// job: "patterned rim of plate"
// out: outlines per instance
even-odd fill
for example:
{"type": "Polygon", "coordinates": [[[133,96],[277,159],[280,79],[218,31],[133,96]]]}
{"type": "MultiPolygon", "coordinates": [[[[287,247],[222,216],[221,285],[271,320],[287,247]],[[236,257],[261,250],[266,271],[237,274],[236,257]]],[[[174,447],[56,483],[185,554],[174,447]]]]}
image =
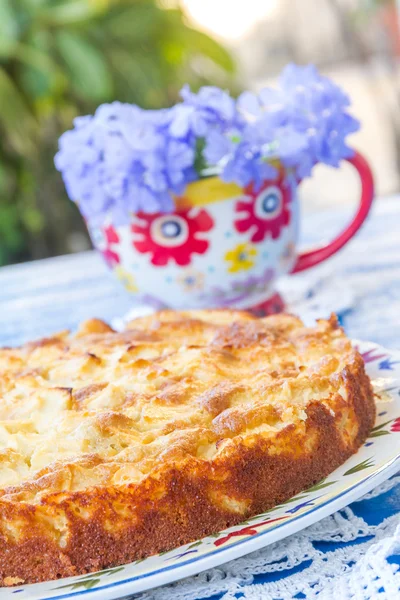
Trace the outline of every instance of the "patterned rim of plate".
{"type": "Polygon", "coordinates": [[[95,600],[110,600],[139,592],[184,578],[243,556],[299,531],[351,503],[400,470],[400,451],[395,451],[396,444],[391,443],[391,433],[400,433],[400,353],[387,350],[373,343],[355,341],[365,360],[367,371],[373,382],[377,398],[377,422],[368,439],[358,452],[332,473],[323,481],[274,508],[243,523],[179,548],[123,566],[111,568],[100,572],[66,579],[10,588],[0,588],[0,599],[14,597],[23,600],[58,600],[88,595],[95,600]]]}

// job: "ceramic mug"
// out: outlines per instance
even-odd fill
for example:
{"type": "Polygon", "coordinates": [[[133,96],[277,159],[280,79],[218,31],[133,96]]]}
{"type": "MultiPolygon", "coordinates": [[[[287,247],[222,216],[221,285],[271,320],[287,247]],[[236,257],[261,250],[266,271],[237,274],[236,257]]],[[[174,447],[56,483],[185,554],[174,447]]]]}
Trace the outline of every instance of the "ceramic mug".
{"type": "Polygon", "coordinates": [[[300,212],[297,194],[298,180],[281,170],[275,180],[265,181],[260,190],[251,185],[243,189],[214,177],[199,180],[189,185],[182,196],[176,199],[176,211],[166,214],[133,214],[129,225],[117,227],[108,222],[101,228],[88,227],[94,245],[102,254],[119,279],[140,303],[146,303],[158,309],[165,307],[180,309],[187,308],[222,307],[253,308],[262,313],[276,312],[282,308],[282,302],[273,289],[278,276],[305,270],[325,260],[345,245],[357,231],[369,212],[373,198],[373,181],[371,171],[365,159],[356,152],[348,161],[356,168],[361,180],[361,195],[359,208],[351,223],[331,242],[307,252],[297,253],[300,212]]]}

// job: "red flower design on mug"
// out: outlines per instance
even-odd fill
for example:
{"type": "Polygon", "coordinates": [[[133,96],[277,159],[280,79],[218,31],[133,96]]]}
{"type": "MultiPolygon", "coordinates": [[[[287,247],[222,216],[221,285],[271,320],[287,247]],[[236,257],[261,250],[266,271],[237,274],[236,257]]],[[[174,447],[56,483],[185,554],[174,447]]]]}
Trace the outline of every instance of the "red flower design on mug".
{"type": "Polygon", "coordinates": [[[151,253],[151,263],[156,266],[166,266],[170,260],[181,266],[190,265],[192,254],[204,254],[209,246],[209,241],[201,235],[211,230],[214,223],[208,212],[203,209],[190,208],[181,210],[171,214],[147,214],[141,213],[137,214],[138,221],[131,228],[134,235],[133,246],[141,253],[151,253]]]}
{"type": "Polygon", "coordinates": [[[239,215],[237,219],[234,223],[237,231],[241,233],[251,231],[251,241],[256,243],[264,240],[267,235],[271,235],[272,239],[277,239],[282,228],[290,223],[291,214],[289,206],[291,198],[291,189],[285,184],[282,175],[275,181],[269,181],[264,183],[260,190],[255,191],[252,183],[244,189],[247,198],[239,200],[236,205],[235,210],[239,215]]]}
{"type": "Polygon", "coordinates": [[[114,267],[115,265],[120,263],[120,258],[117,252],[111,248],[113,244],[118,244],[120,240],[117,232],[112,225],[108,225],[103,231],[106,242],[106,247],[101,251],[106,261],[110,267],[114,267]]]}
{"type": "Polygon", "coordinates": [[[393,423],[392,422],[391,428],[391,432],[400,432],[400,417],[397,417],[393,423]]]}

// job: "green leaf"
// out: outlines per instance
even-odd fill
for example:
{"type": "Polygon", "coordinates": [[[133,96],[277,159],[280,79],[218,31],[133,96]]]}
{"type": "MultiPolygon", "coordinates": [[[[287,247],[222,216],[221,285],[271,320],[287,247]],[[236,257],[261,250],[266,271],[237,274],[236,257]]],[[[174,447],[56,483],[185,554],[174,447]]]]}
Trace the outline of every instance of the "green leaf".
{"type": "Polygon", "coordinates": [[[191,549],[196,547],[202,544],[203,543],[202,540],[199,540],[199,541],[192,543],[189,547],[188,545],[188,549],[191,549]]]}
{"type": "Polygon", "coordinates": [[[374,463],[371,456],[371,458],[365,460],[350,469],[344,473],[345,476],[353,474],[368,468],[373,467],[374,463]]]}
{"type": "Polygon", "coordinates": [[[45,221],[44,216],[39,210],[33,207],[25,207],[23,214],[21,216],[21,222],[25,225],[26,229],[34,234],[38,234],[43,229],[45,221]]]}
{"type": "Polygon", "coordinates": [[[89,574],[80,578],[77,582],[57,587],[56,589],[64,589],[68,588],[72,590],[76,590],[82,588],[86,589],[90,589],[96,585],[101,581],[99,575],[106,575],[108,576],[121,571],[125,568],[121,566],[122,567],[117,567],[103,570],[98,572],[89,574]]]}
{"type": "Polygon", "coordinates": [[[91,580],[87,580],[86,582],[83,582],[85,590],[86,589],[90,589],[92,588],[99,583],[102,580],[95,578],[91,580]]]}
{"type": "Polygon", "coordinates": [[[31,36],[27,37],[25,44],[18,43],[14,50],[15,58],[22,63],[19,69],[19,79],[22,87],[28,97],[34,100],[45,97],[51,93],[51,92],[62,79],[62,74],[59,67],[50,56],[50,41],[45,32],[34,32],[31,36]]]}
{"type": "Polygon", "coordinates": [[[327,487],[337,482],[333,481],[327,482],[323,480],[322,481],[307,489],[306,491],[309,492],[313,492],[318,491],[327,487]]]}
{"type": "Polygon", "coordinates": [[[158,8],[155,4],[147,2],[137,2],[135,5],[121,10],[104,20],[104,24],[106,31],[110,33],[113,37],[127,45],[137,44],[150,41],[158,31],[163,21],[163,11],[158,8]]]}
{"type": "Polygon", "coordinates": [[[102,8],[101,4],[93,2],[88,2],[88,0],[63,0],[65,1],[54,6],[48,6],[41,14],[41,20],[45,22],[47,25],[65,27],[74,24],[81,24],[94,19],[92,18],[107,7],[103,6],[102,8]]]}
{"type": "Polygon", "coordinates": [[[120,567],[116,567],[102,570],[96,573],[96,575],[105,575],[109,576],[124,570],[124,567],[122,566],[120,567]]]}
{"type": "Polygon", "coordinates": [[[23,65],[19,71],[19,78],[21,86],[26,94],[33,99],[45,97],[50,94],[53,84],[53,79],[48,74],[29,65],[23,65]]]}
{"type": "Polygon", "coordinates": [[[12,0],[0,0],[0,57],[6,57],[12,49],[19,36],[19,30],[17,17],[15,9],[12,5],[12,0]]]}
{"type": "Polygon", "coordinates": [[[201,177],[207,166],[208,166],[204,156],[204,151],[206,143],[204,138],[197,138],[196,142],[195,155],[194,167],[197,174],[201,177]]]}
{"type": "Polygon", "coordinates": [[[0,244],[8,250],[10,251],[14,251],[18,249],[22,241],[22,237],[17,206],[14,204],[6,204],[4,205],[0,205],[0,244]]]}
{"type": "Polygon", "coordinates": [[[193,53],[200,54],[212,60],[216,64],[229,74],[233,74],[235,71],[235,63],[229,52],[220,44],[215,40],[203,32],[187,27],[182,33],[183,40],[187,49],[191,50],[193,53]]]}
{"type": "Polygon", "coordinates": [[[327,482],[321,481],[321,482],[312,487],[308,489],[303,493],[292,497],[288,499],[260,514],[249,518],[248,521],[254,520],[268,516],[271,512],[284,507],[288,504],[293,502],[297,502],[304,499],[308,497],[310,492],[314,492],[329,486],[336,482],[327,482]]]}
{"type": "Polygon", "coordinates": [[[295,501],[296,502],[302,500],[308,496],[308,494],[306,493],[301,494],[296,496],[294,496],[282,502],[280,506],[285,506],[285,505],[295,501]]]}
{"type": "Polygon", "coordinates": [[[258,519],[263,518],[269,515],[270,515],[270,513],[280,508],[282,508],[282,505],[277,505],[273,507],[272,507],[264,512],[257,515],[248,519],[250,522],[258,519]]]}
{"type": "Polygon", "coordinates": [[[104,59],[101,51],[96,48],[83,37],[78,34],[65,30],[57,33],[55,38],[58,49],[71,78],[71,83],[78,94],[85,98],[89,98],[95,101],[102,101],[108,99],[112,94],[113,87],[112,78],[107,64],[104,59]]]}
{"type": "MultiPolygon", "coordinates": [[[[9,196],[10,189],[14,182],[16,178],[12,168],[11,168],[3,162],[0,161],[0,202],[1,200],[1,196],[5,197],[9,196]]],[[[0,229],[2,224],[2,220],[0,218],[0,229]]],[[[0,209],[5,208],[0,205],[0,209]]]]}
{"type": "Polygon", "coordinates": [[[397,385],[387,388],[383,388],[382,391],[381,389],[377,395],[379,396],[380,393],[384,392],[388,393],[390,392],[399,390],[400,386],[398,385],[397,385]]]}
{"type": "Polygon", "coordinates": [[[131,53],[121,48],[115,48],[109,51],[109,59],[111,64],[117,75],[117,78],[123,82],[123,90],[118,88],[118,96],[121,101],[128,101],[147,106],[157,106],[160,94],[165,100],[164,90],[162,83],[163,77],[159,66],[152,57],[142,53],[137,52],[133,58],[131,53]]]}
{"type": "Polygon", "coordinates": [[[28,154],[33,150],[32,137],[37,125],[27,105],[24,98],[6,71],[0,67],[0,126],[7,136],[9,141],[16,151],[22,154],[28,154]]]}
{"type": "Polygon", "coordinates": [[[378,425],[373,428],[372,428],[371,432],[375,432],[380,430],[393,421],[393,419],[391,419],[387,421],[378,425]]]}
{"type": "Polygon", "coordinates": [[[390,435],[390,431],[380,430],[378,431],[372,432],[369,436],[369,438],[373,438],[382,436],[386,435],[390,435]]]}
{"type": "Polygon", "coordinates": [[[96,585],[101,581],[99,578],[91,578],[93,577],[89,578],[83,579],[75,583],[56,587],[55,589],[63,589],[78,590],[82,588],[88,590],[92,588],[96,585]]]}

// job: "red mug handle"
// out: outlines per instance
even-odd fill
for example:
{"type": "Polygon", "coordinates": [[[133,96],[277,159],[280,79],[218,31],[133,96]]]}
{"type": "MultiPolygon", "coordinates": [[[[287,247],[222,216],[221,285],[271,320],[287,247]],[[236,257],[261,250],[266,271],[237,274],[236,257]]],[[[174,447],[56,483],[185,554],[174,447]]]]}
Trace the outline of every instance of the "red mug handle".
{"type": "Polygon", "coordinates": [[[370,210],[374,195],[374,191],[373,176],[370,168],[364,157],[357,152],[355,152],[352,158],[345,159],[356,168],[361,180],[361,194],[360,203],[357,212],[349,225],[332,241],[326,245],[321,246],[309,251],[301,252],[291,273],[296,273],[304,270],[316,265],[330,257],[343,247],[355,234],[359,229],[365,220],[370,210]]]}

